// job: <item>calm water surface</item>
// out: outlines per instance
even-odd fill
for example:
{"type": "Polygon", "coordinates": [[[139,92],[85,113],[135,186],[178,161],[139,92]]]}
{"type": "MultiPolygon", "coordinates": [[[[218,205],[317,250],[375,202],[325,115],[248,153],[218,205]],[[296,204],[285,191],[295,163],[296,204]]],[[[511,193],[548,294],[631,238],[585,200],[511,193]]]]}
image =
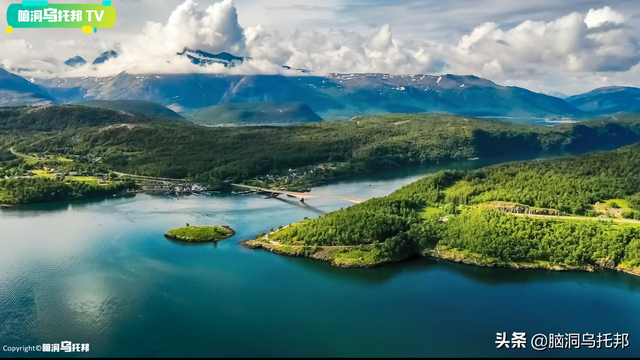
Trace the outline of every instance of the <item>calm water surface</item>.
{"type": "MultiPolygon", "coordinates": [[[[164,196],[138,195],[134,197],[40,205],[0,211],[0,345],[18,346],[67,341],[90,344],[90,352],[81,356],[170,356],[179,357],[202,356],[359,356],[640,356],[640,278],[613,272],[596,273],[529,271],[480,268],[441,261],[425,259],[374,269],[339,269],[313,260],[289,258],[241,247],[238,242],[276,227],[352,205],[338,200],[311,199],[306,206],[290,199],[266,200],[259,196],[196,196],[172,200],[164,196]],[[540,333],[630,333],[630,348],[623,350],[549,350],[541,353],[531,350],[495,349],[496,332],[515,332],[540,333]],[[237,236],[217,244],[184,245],[165,240],[164,231],[186,224],[227,224],[237,231],[237,236]]],[[[316,188],[311,193],[341,195],[362,199],[385,195],[420,177],[417,173],[395,173],[373,180],[354,180],[316,188]]],[[[459,165],[463,167],[485,165],[476,162],[459,165]]],[[[0,357],[9,357],[10,353],[0,352],[0,357]]],[[[34,352],[18,356],[43,355],[34,352]]]]}

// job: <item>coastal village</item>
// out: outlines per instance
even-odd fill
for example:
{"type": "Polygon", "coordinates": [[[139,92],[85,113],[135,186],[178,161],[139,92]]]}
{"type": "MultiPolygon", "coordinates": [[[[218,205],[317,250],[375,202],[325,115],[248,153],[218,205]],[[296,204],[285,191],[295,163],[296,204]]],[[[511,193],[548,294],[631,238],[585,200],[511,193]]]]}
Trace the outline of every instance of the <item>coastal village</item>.
{"type": "MultiPolygon", "coordinates": [[[[11,150],[14,154],[26,160],[25,166],[15,168],[0,174],[1,178],[8,179],[43,178],[52,178],[67,181],[76,181],[104,185],[126,180],[136,180],[137,189],[130,189],[129,192],[141,192],[163,194],[173,197],[184,195],[207,195],[221,192],[219,188],[211,189],[206,185],[185,180],[159,178],[146,176],[122,174],[107,170],[102,163],[100,157],[89,155],[63,155],[46,152],[30,154],[22,154],[11,150]]],[[[243,181],[242,184],[259,188],[287,191],[304,192],[310,191],[311,186],[331,177],[333,172],[343,167],[345,163],[326,163],[296,168],[290,168],[278,174],[271,174],[256,176],[252,179],[243,181]]],[[[243,195],[262,192],[255,190],[238,190],[230,191],[235,195],[243,195]]],[[[230,186],[233,181],[227,180],[223,183],[230,186]]]]}
{"type": "Polygon", "coordinates": [[[321,164],[297,168],[289,168],[286,174],[278,175],[269,174],[271,175],[256,176],[253,180],[245,181],[246,185],[254,186],[282,191],[294,191],[303,192],[308,191],[311,185],[330,177],[332,172],[337,170],[345,165],[344,163],[333,163],[331,164],[321,164]]]}

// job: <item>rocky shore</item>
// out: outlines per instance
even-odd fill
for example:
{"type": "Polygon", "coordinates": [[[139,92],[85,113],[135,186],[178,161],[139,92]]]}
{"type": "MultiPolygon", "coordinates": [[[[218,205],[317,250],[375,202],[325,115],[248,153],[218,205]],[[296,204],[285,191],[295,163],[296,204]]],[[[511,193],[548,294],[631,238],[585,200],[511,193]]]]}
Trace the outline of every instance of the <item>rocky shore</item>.
{"type": "MultiPolygon", "coordinates": [[[[628,268],[623,265],[617,265],[611,260],[604,260],[595,265],[574,266],[560,265],[552,265],[546,262],[531,263],[515,262],[507,262],[484,258],[476,254],[472,254],[444,247],[437,247],[422,254],[420,256],[450,261],[463,264],[486,267],[501,267],[519,269],[536,269],[554,271],[582,271],[593,272],[605,270],[613,270],[622,272],[633,275],[640,276],[640,267],[632,268],[628,268]]],[[[304,250],[304,247],[281,246],[277,246],[251,239],[240,242],[240,245],[249,249],[257,249],[261,248],[282,256],[299,257],[305,257],[330,263],[332,266],[344,268],[371,268],[405,260],[414,256],[396,260],[388,260],[362,265],[352,263],[348,264],[337,262],[332,255],[335,250],[331,249],[318,249],[314,251],[304,250]]]]}

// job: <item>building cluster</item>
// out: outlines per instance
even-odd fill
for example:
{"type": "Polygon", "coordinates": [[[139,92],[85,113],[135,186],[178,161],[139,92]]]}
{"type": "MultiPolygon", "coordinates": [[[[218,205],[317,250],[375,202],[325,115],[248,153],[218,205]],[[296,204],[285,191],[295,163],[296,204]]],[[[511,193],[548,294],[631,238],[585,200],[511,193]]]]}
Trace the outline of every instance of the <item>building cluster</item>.
{"type": "Polygon", "coordinates": [[[170,182],[160,181],[146,181],[141,187],[143,191],[150,192],[161,192],[170,195],[177,195],[200,194],[205,194],[209,192],[206,186],[199,184],[174,184],[170,182]]]}
{"type": "Polygon", "coordinates": [[[254,180],[270,183],[275,183],[276,185],[273,189],[280,190],[285,190],[287,185],[291,183],[295,180],[311,180],[328,170],[334,169],[337,167],[322,164],[311,167],[306,167],[302,169],[289,168],[286,175],[270,175],[256,176],[254,180]]]}

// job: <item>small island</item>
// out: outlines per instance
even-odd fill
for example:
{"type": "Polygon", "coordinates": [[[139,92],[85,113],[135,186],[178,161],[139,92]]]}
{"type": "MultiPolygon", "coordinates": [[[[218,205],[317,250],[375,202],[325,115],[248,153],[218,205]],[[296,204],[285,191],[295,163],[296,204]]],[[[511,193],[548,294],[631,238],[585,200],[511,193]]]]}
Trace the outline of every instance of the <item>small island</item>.
{"type": "Polygon", "coordinates": [[[164,236],[170,239],[187,242],[217,242],[231,237],[235,235],[235,231],[227,226],[191,226],[188,224],[184,227],[177,228],[169,231],[164,236]]]}

